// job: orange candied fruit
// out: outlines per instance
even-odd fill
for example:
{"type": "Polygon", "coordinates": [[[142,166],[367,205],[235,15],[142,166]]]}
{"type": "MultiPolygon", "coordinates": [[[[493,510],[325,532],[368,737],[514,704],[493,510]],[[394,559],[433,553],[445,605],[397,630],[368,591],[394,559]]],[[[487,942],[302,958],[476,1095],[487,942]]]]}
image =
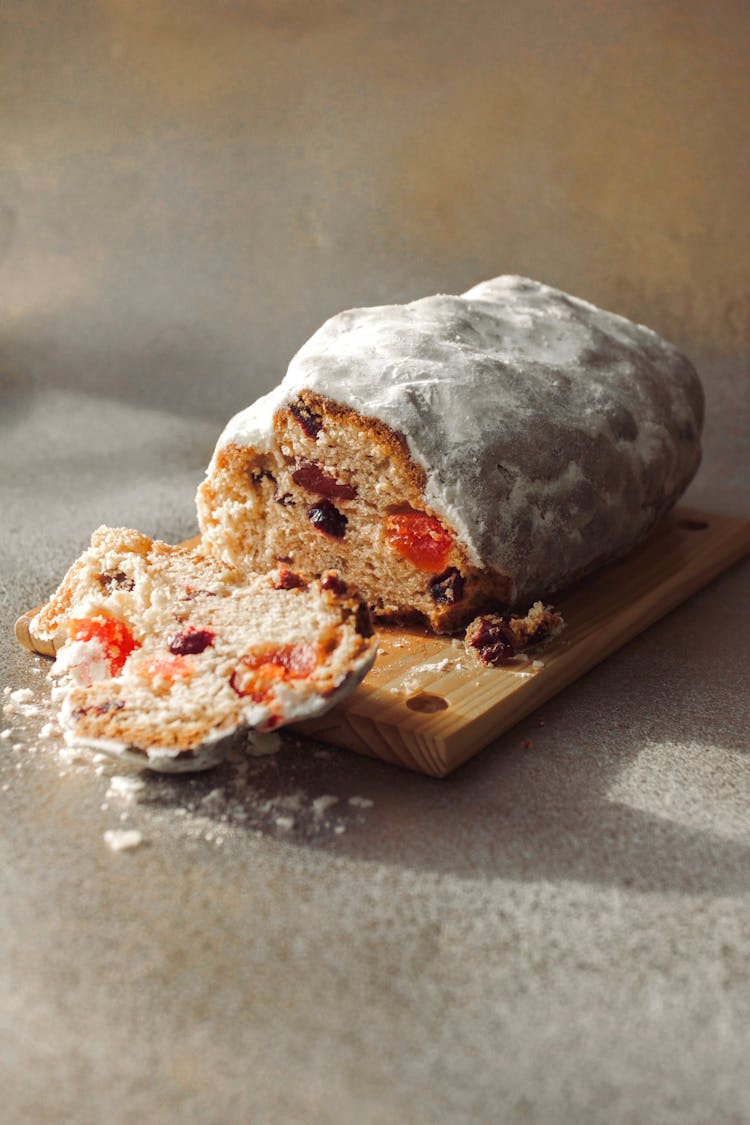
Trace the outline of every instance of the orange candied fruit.
{"type": "Polygon", "coordinates": [[[125,623],[113,617],[100,615],[93,617],[71,619],[68,623],[68,634],[73,641],[98,641],[102,646],[110,665],[110,674],[115,677],[120,673],[129,655],[138,646],[130,629],[125,623]]]}
{"type": "Polygon", "coordinates": [[[248,697],[255,702],[262,702],[270,692],[275,683],[297,679],[304,679],[310,676],[318,666],[319,660],[317,648],[303,642],[245,654],[241,659],[230,681],[233,690],[242,697],[248,697]]]}
{"type": "Polygon", "coordinates": [[[138,675],[153,679],[172,680],[188,678],[193,675],[193,666],[183,655],[164,655],[157,656],[141,665],[137,669],[138,675]]]}
{"type": "Polygon", "coordinates": [[[445,569],[453,543],[453,534],[442,525],[439,520],[422,512],[414,510],[390,514],[385,520],[385,532],[387,540],[392,549],[418,569],[432,573],[436,573],[445,569]]]}

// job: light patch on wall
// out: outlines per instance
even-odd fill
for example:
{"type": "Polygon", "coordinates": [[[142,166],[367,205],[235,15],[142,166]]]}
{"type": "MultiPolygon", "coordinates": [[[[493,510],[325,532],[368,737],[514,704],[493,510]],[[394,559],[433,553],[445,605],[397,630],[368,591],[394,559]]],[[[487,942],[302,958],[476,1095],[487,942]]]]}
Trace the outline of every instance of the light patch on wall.
{"type": "Polygon", "coordinates": [[[748,146],[737,152],[737,106],[750,104],[750,73],[745,66],[728,70],[723,41],[707,38],[704,27],[669,20],[664,30],[649,10],[642,20],[629,22],[611,42],[594,44],[580,37],[543,56],[520,52],[478,69],[441,90],[439,99],[423,100],[411,130],[398,151],[389,190],[389,205],[410,237],[413,251],[448,264],[460,256],[484,274],[522,269],[561,284],[707,350],[740,351],[750,343],[750,229],[747,222],[748,146]]]}

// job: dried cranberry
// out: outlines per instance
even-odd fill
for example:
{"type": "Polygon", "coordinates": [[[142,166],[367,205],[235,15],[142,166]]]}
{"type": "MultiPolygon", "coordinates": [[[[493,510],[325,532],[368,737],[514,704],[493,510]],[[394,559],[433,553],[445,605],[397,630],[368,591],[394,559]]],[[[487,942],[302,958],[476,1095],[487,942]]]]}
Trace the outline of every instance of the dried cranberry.
{"type": "Polygon", "coordinates": [[[341,483],[334,476],[316,462],[309,460],[303,460],[300,465],[292,474],[292,480],[308,491],[329,499],[349,500],[356,498],[358,489],[354,485],[341,483]]]}
{"type": "Polygon", "coordinates": [[[334,572],[329,572],[321,578],[321,588],[331,592],[337,596],[341,596],[345,594],[348,588],[345,582],[334,572]]]}
{"type": "Polygon", "coordinates": [[[306,589],[308,584],[306,580],[300,575],[293,571],[286,569],[281,569],[278,575],[273,582],[274,589],[279,590],[288,590],[296,588],[306,589]]]}
{"type": "Polygon", "coordinates": [[[323,499],[309,508],[307,513],[309,518],[316,530],[330,537],[340,539],[344,537],[348,521],[346,516],[342,513],[328,499],[323,499]]]}
{"type": "Polygon", "coordinates": [[[170,652],[177,655],[192,655],[202,653],[205,649],[213,644],[215,633],[206,629],[197,629],[191,626],[182,632],[171,636],[168,641],[168,647],[170,652]]]}
{"type": "Polygon", "coordinates": [[[322,427],[322,418],[303,403],[298,401],[290,404],[289,408],[290,412],[301,427],[305,434],[312,439],[316,439],[322,427]]]}
{"type": "Polygon", "coordinates": [[[478,617],[467,634],[467,644],[476,650],[480,660],[487,665],[499,665],[512,659],[515,655],[516,650],[513,643],[513,633],[507,628],[505,619],[496,616],[478,617]]]}
{"type": "Polygon", "coordinates": [[[456,567],[450,567],[445,571],[432,579],[429,584],[429,591],[432,598],[436,603],[450,605],[456,604],[462,599],[464,587],[464,578],[456,567]]]}

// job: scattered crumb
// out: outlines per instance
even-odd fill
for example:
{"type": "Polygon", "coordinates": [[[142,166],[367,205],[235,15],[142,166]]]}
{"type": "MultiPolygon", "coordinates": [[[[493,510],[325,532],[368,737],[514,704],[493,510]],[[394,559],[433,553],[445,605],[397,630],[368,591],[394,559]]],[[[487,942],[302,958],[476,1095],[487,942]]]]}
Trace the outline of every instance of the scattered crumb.
{"type": "Polygon", "coordinates": [[[0,739],[5,740],[9,740],[12,736],[13,732],[11,728],[6,728],[0,732],[0,739]]]}
{"type": "Polygon", "coordinates": [[[277,753],[283,748],[283,742],[281,736],[275,732],[269,732],[263,733],[255,731],[249,731],[247,735],[246,749],[248,754],[252,756],[263,756],[277,753]]]}
{"type": "Polygon", "coordinates": [[[540,669],[544,667],[544,661],[536,659],[531,662],[531,667],[535,669],[540,669]]]}
{"type": "Polygon", "coordinates": [[[294,816],[280,815],[275,818],[275,823],[278,828],[283,831],[289,831],[294,827],[295,821],[294,816]]]}
{"type": "Polygon", "coordinates": [[[140,778],[136,776],[122,775],[111,776],[109,788],[105,797],[120,797],[130,801],[134,801],[137,795],[146,788],[145,782],[140,778]]]}
{"type": "Polygon", "coordinates": [[[522,744],[523,748],[529,750],[534,748],[534,741],[530,738],[524,739],[522,744]]]}
{"type": "Polygon", "coordinates": [[[312,808],[313,812],[316,817],[321,817],[334,805],[338,803],[339,798],[332,795],[322,795],[312,801],[312,808]]]}
{"type": "Polygon", "coordinates": [[[21,688],[10,692],[10,699],[16,703],[26,703],[30,701],[34,698],[34,694],[32,690],[28,688],[21,688]]]}
{"type": "Polygon", "coordinates": [[[225,794],[223,788],[215,788],[211,790],[201,799],[200,804],[203,809],[217,811],[221,810],[225,804],[225,794]]]}
{"type": "Polygon", "coordinates": [[[143,842],[143,837],[141,832],[136,829],[110,829],[103,832],[103,838],[106,844],[112,851],[117,852],[133,849],[139,847],[143,842]]]}
{"type": "Polygon", "coordinates": [[[373,807],[374,803],[371,799],[359,796],[353,796],[349,798],[348,803],[353,806],[359,808],[368,808],[373,807]]]}
{"type": "Polygon", "coordinates": [[[41,737],[45,738],[50,737],[55,733],[55,725],[51,722],[46,722],[41,728],[39,733],[41,737]]]}
{"type": "Polygon", "coordinates": [[[346,826],[342,823],[338,823],[334,828],[334,834],[343,834],[346,830],[346,826]]]}

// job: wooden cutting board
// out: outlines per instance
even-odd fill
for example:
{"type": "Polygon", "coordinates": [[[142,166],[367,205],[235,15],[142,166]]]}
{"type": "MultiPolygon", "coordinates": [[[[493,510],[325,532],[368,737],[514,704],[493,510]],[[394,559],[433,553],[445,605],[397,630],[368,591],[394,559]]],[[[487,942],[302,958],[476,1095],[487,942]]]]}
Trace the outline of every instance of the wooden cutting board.
{"type": "MultiPolygon", "coordinates": [[[[432,636],[419,629],[383,629],[379,631],[380,649],[376,665],[353,695],[326,715],[295,725],[294,729],[329,743],[438,777],[445,776],[525,716],[685,600],[750,551],[750,522],[679,507],[658,525],[646,542],[623,560],[607,567],[554,600],[568,625],[564,632],[532,654],[528,664],[520,660],[505,668],[485,668],[466,654],[461,640],[432,636]]],[[[16,622],[16,637],[27,649],[53,656],[52,645],[37,642],[28,631],[35,609],[16,622]]]]}

